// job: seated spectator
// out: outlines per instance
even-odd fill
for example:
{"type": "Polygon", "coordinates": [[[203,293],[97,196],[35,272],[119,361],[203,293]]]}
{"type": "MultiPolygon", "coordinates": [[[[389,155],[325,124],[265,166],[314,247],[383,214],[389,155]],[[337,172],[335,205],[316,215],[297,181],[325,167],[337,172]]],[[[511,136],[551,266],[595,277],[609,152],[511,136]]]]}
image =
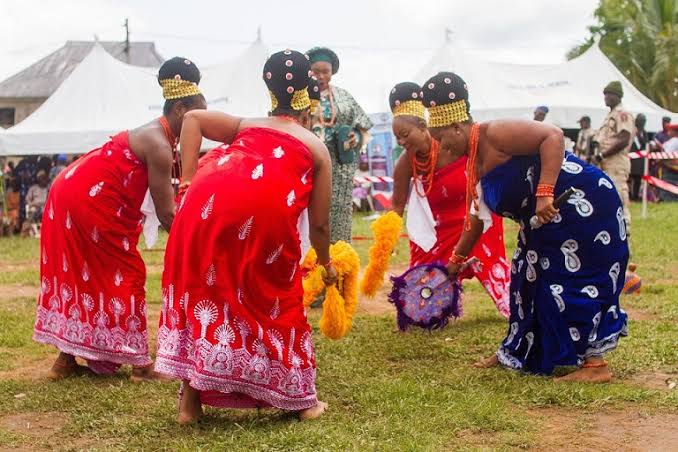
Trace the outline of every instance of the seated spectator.
{"type": "Polygon", "coordinates": [[[10,178],[6,184],[5,197],[5,204],[6,208],[2,220],[1,235],[12,235],[19,231],[19,221],[20,199],[19,187],[17,182],[14,178],[10,178]]]}
{"type": "Polygon", "coordinates": [[[47,174],[43,169],[37,172],[37,183],[31,186],[28,191],[26,196],[27,216],[27,220],[34,223],[41,223],[42,213],[46,202],[49,189],[48,188],[49,180],[47,174]]]}
{"type": "Polygon", "coordinates": [[[68,160],[66,154],[59,154],[56,158],[56,162],[49,172],[49,178],[50,182],[54,180],[58,175],[60,173],[66,168],[68,164],[68,160]]]}

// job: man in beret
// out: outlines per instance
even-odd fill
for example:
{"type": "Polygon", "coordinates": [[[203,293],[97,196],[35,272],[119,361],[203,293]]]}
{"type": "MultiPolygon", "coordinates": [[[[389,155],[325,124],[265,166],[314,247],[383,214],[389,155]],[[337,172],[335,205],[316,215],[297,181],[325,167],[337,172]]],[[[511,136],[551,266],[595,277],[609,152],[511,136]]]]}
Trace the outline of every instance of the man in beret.
{"type": "Polygon", "coordinates": [[[599,152],[596,156],[602,168],[613,181],[623,203],[624,209],[624,217],[629,234],[631,222],[629,190],[628,182],[630,171],[630,163],[629,152],[632,142],[635,127],[633,115],[627,112],[620,103],[623,97],[623,89],[620,81],[612,81],[603,90],[606,105],[610,110],[596,136],[595,140],[600,146],[599,152]]]}
{"type": "Polygon", "coordinates": [[[533,120],[540,122],[544,121],[550,109],[546,106],[538,106],[535,110],[533,114],[533,120]]]}

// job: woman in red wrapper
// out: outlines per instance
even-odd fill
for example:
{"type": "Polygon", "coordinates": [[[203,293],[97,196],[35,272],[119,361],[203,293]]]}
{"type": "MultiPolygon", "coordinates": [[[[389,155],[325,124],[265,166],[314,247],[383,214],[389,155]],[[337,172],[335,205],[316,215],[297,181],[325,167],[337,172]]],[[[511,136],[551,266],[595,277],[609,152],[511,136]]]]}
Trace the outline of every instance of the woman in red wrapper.
{"type": "MultiPolygon", "coordinates": [[[[402,216],[407,203],[408,207],[407,226],[410,239],[410,267],[426,263],[447,263],[462,232],[466,211],[465,203],[466,191],[466,156],[455,159],[447,149],[441,149],[437,141],[433,140],[428,132],[420,85],[410,82],[403,82],[395,86],[391,92],[389,100],[393,114],[393,132],[401,146],[407,150],[396,163],[394,174],[393,210],[402,216]]],[[[491,297],[500,313],[507,318],[509,313],[509,298],[510,270],[505,254],[502,222],[497,218],[476,245],[471,255],[479,260],[460,275],[462,279],[477,278],[491,297]]]]}
{"type": "Polygon", "coordinates": [[[315,384],[316,371],[313,342],[302,302],[303,292],[299,264],[302,257],[298,225],[308,218],[310,240],[318,255],[318,264],[325,267],[325,284],[336,283],[336,272],[329,259],[329,211],[331,195],[331,165],[327,147],[308,129],[310,125],[308,83],[310,67],[306,57],[299,52],[288,50],[271,55],[264,67],[264,79],[272,98],[271,117],[256,119],[239,118],[216,112],[190,112],[185,119],[181,137],[183,181],[179,188],[182,198],[167,246],[163,279],[163,306],[158,337],[157,371],[183,381],[178,421],[181,425],[195,422],[202,414],[202,405],[243,408],[268,406],[299,412],[301,420],[319,417],[327,406],[317,399],[315,384]],[[209,152],[198,165],[198,152],[203,137],[226,143],[209,152]]]}
{"type": "Polygon", "coordinates": [[[41,235],[41,287],[33,338],[38,342],[55,346],[61,351],[49,373],[50,378],[57,379],[91,371],[97,374],[112,374],[123,364],[133,365],[132,380],[137,381],[156,378],[148,351],[145,294],[146,269],[137,248],[143,218],[140,208],[145,196],[149,190],[162,226],[169,231],[175,214],[174,193],[171,182],[174,151],[184,116],[189,110],[206,108],[205,100],[199,90],[200,71],[189,59],[177,57],[165,62],[159,71],[158,80],[166,100],[162,117],[140,127],[119,133],[100,148],[92,150],[61,172],[53,182],[44,211],[41,235]],[[76,364],[75,357],[86,359],[89,368],[76,364]]]}

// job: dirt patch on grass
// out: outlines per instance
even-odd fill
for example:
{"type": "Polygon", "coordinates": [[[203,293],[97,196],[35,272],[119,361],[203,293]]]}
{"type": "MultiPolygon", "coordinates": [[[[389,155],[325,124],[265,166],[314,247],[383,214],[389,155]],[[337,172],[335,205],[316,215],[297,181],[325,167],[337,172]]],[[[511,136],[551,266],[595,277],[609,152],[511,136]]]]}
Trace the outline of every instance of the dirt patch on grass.
{"type": "Polygon", "coordinates": [[[60,431],[67,422],[67,416],[63,413],[54,412],[50,413],[26,412],[26,413],[7,415],[0,418],[0,427],[10,432],[18,434],[25,435],[38,439],[43,439],[51,436],[60,431]]]}
{"type": "Polygon", "coordinates": [[[56,350],[55,353],[41,359],[31,360],[20,358],[17,361],[13,369],[5,371],[0,371],[0,379],[20,379],[37,380],[45,378],[56,357],[56,350]]]}
{"type": "Polygon", "coordinates": [[[10,272],[32,270],[39,270],[39,262],[38,258],[33,262],[29,262],[11,263],[0,261],[0,271],[5,272],[10,272]]]}
{"type": "Polygon", "coordinates": [[[33,286],[24,285],[18,284],[12,285],[0,285],[0,300],[4,300],[20,298],[36,298],[38,293],[38,288],[33,286]]]}
{"type": "Polygon", "coordinates": [[[635,307],[629,307],[627,302],[624,306],[624,309],[628,315],[630,320],[639,321],[654,321],[658,320],[658,315],[643,310],[635,307]]]}
{"type": "Polygon", "coordinates": [[[678,391],[678,374],[673,373],[673,374],[661,372],[643,372],[641,373],[635,374],[627,380],[634,384],[650,389],[665,391],[678,391]]]}
{"type": "Polygon", "coordinates": [[[579,451],[597,450],[606,451],[675,451],[678,443],[678,432],[675,428],[678,423],[678,414],[662,413],[647,414],[635,409],[619,411],[607,411],[596,413],[580,412],[569,409],[550,408],[530,411],[530,414],[540,419],[542,424],[538,430],[537,445],[531,450],[550,451],[560,451],[564,450],[579,451]]]}
{"type": "MultiPolygon", "coordinates": [[[[359,300],[357,312],[362,314],[377,315],[395,314],[395,307],[388,300],[388,296],[392,289],[392,285],[390,281],[390,275],[401,275],[408,267],[403,265],[395,265],[388,268],[384,278],[384,282],[373,298],[367,297],[361,294],[359,300]]],[[[362,278],[362,273],[359,277],[362,278]]]]}

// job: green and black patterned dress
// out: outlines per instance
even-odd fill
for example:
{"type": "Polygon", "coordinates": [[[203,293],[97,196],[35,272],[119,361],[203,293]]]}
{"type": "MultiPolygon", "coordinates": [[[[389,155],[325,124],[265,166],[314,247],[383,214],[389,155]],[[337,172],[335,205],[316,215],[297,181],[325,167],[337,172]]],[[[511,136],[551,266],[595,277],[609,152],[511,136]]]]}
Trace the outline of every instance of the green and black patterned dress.
{"type": "Polygon", "coordinates": [[[324,124],[320,122],[320,118],[316,118],[313,130],[325,143],[330,153],[332,162],[332,176],[333,190],[330,217],[332,243],[342,240],[350,243],[351,239],[352,219],[352,201],[353,179],[358,166],[358,156],[356,155],[352,163],[346,164],[339,163],[337,141],[334,128],[339,125],[349,125],[367,132],[372,127],[372,123],[364,111],[351,95],[344,89],[331,85],[332,103],[330,100],[329,92],[321,93],[321,107],[317,110],[324,120],[324,124]],[[336,112],[336,119],[332,124],[332,104],[336,112]]]}

